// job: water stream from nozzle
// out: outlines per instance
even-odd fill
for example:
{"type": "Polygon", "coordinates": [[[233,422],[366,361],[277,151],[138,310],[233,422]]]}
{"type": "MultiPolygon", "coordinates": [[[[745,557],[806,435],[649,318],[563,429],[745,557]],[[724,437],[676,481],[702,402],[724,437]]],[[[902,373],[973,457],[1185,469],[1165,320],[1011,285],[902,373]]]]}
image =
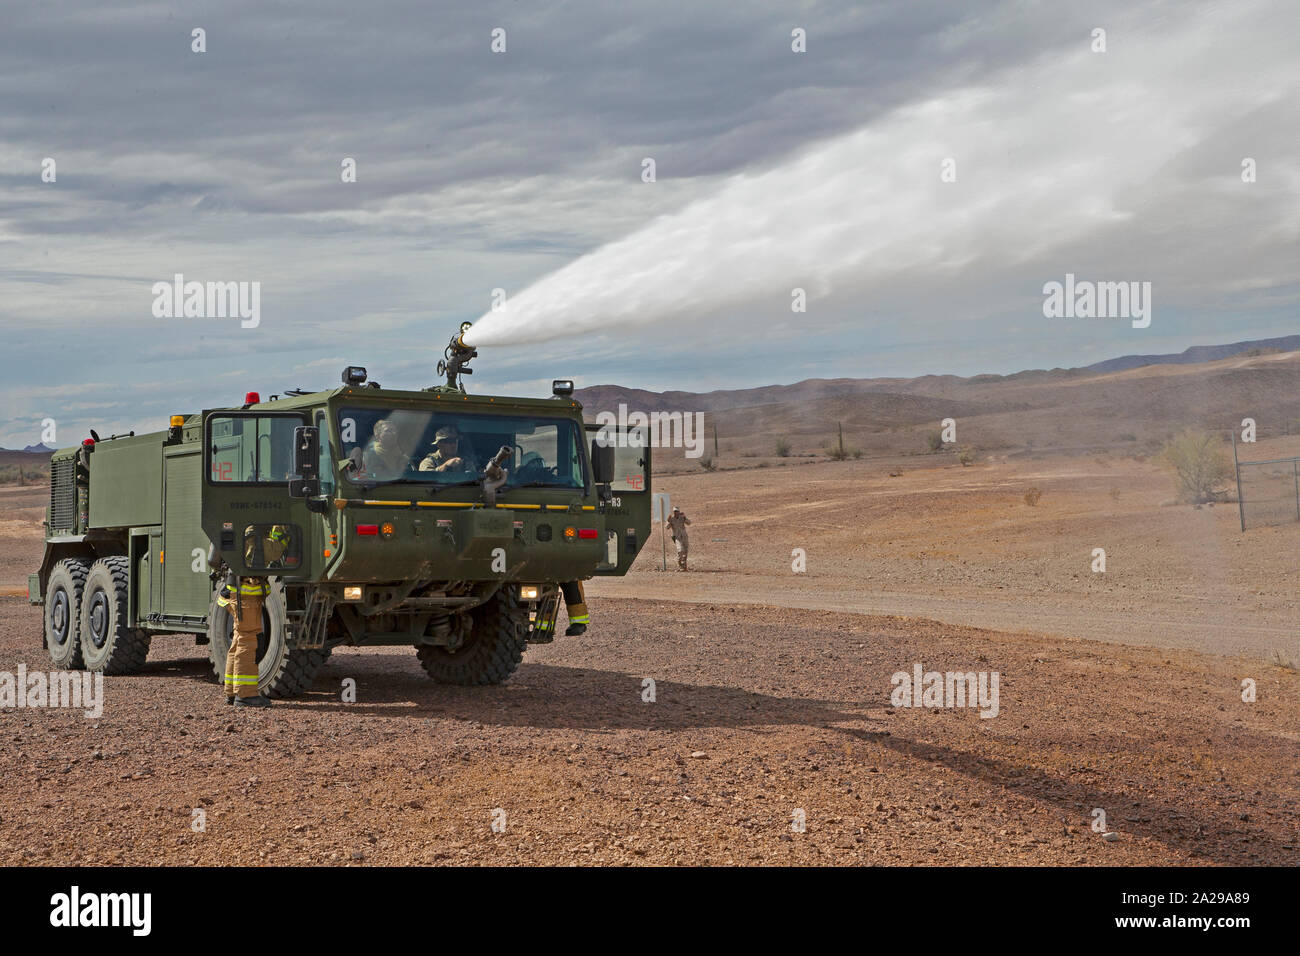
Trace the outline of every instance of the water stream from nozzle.
{"type": "MultiPolygon", "coordinates": [[[[1249,73],[1251,90],[1295,98],[1300,82],[1286,41],[1269,24],[1287,18],[1282,3],[1245,1],[1125,34],[1106,54],[1092,51],[1087,36],[983,87],[960,89],[886,115],[859,131],[826,141],[772,169],[729,177],[711,194],[593,251],[539,280],[476,321],[464,340],[472,346],[530,343],[610,328],[695,319],[755,301],[788,307],[794,287],[805,289],[810,302],[844,284],[867,296],[910,289],[930,278],[979,276],[1040,258],[1044,253],[1124,223],[1171,233],[1186,223],[1140,218],[1157,198],[1178,206],[1180,177],[1167,175],[1170,163],[1198,144],[1229,136],[1243,109],[1241,77],[1249,73]]],[[[1185,247],[1152,243],[1149,254],[1170,265],[1185,247]]],[[[1099,236],[1089,253],[1117,256],[1099,236]]]]}

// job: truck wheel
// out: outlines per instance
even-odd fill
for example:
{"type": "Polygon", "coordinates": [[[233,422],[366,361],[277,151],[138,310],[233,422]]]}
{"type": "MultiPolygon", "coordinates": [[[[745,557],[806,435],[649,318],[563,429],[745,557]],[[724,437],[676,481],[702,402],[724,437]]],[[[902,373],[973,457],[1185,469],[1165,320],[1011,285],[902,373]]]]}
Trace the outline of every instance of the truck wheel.
{"type": "Polygon", "coordinates": [[[144,665],[152,638],[147,631],[129,626],[128,614],[129,598],[129,559],[125,556],[110,556],[96,561],[87,574],[81,606],[80,623],[81,652],[86,669],[111,675],[135,673],[144,665]]]}
{"type": "Polygon", "coordinates": [[[503,586],[490,600],[471,612],[472,624],[470,637],[455,651],[439,646],[420,647],[417,652],[419,660],[427,674],[437,682],[464,686],[473,685],[500,684],[509,678],[521,661],[526,644],[526,616],[519,606],[512,586],[503,586]]]}
{"type": "MultiPolygon", "coordinates": [[[[319,649],[301,649],[287,646],[286,605],[283,583],[274,580],[270,585],[270,593],[263,602],[263,629],[258,641],[257,659],[260,693],[271,698],[283,698],[299,696],[310,689],[316,675],[329,653],[319,649]]],[[[228,608],[218,605],[215,590],[209,607],[207,637],[212,671],[217,683],[224,680],[226,660],[233,637],[234,617],[228,608]]]]}
{"type": "Polygon", "coordinates": [[[43,628],[44,642],[52,663],[56,669],[79,669],[82,665],[79,635],[81,604],[89,562],[79,559],[66,559],[57,563],[52,570],[46,588],[43,628]]]}

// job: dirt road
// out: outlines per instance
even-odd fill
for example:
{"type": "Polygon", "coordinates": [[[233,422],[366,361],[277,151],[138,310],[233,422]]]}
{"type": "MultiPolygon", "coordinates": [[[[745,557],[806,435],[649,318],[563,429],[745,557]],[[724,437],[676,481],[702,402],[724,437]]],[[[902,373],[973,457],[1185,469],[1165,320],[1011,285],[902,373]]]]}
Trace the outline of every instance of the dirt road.
{"type": "Polygon", "coordinates": [[[1300,522],[1240,532],[1236,505],[1197,508],[1169,503],[1174,491],[1165,469],[1119,457],[987,461],[968,468],[919,455],[911,460],[833,462],[791,459],[777,467],[668,476],[656,484],[691,516],[692,574],[660,573],[661,543],[654,536],[627,578],[596,581],[591,590],[604,596],[704,602],[779,604],[788,607],[919,616],[948,623],[1133,644],[1300,662],[1300,522]],[[802,550],[807,571],[793,572],[794,550],[802,550]],[[1031,488],[1042,494],[1031,507],[1024,498],[1031,488]]]}

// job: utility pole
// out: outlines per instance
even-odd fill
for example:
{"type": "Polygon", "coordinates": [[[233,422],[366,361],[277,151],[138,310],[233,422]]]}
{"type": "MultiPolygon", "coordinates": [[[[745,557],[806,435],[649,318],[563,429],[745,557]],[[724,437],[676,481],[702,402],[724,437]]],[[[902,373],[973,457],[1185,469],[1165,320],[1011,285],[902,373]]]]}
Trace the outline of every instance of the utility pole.
{"type": "Polygon", "coordinates": [[[1232,442],[1235,474],[1238,496],[1240,524],[1241,532],[1245,532],[1244,505],[1242,494],[1240,475],[1240,467],[1238,459],[1235,428],[1230,431],[1232,442]]]}

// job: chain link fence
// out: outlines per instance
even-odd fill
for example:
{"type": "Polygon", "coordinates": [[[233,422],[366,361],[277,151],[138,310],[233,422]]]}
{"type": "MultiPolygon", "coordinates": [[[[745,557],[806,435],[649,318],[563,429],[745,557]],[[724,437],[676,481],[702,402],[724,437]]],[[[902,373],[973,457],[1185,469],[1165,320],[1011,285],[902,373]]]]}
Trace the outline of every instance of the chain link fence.
{"type": "Polygon", "coordinates": [[[1242,531],[1257,527],[1300,521],[1300,455],[1242,460],[1243,456],[1255,452],[1276,453],[1295,450],[1297,439],[1292,436],[1267,442],[1260,442],[1259,446],[1237,442],[1234,435],[1234,456],[1241,527],[1242,531]]]}

